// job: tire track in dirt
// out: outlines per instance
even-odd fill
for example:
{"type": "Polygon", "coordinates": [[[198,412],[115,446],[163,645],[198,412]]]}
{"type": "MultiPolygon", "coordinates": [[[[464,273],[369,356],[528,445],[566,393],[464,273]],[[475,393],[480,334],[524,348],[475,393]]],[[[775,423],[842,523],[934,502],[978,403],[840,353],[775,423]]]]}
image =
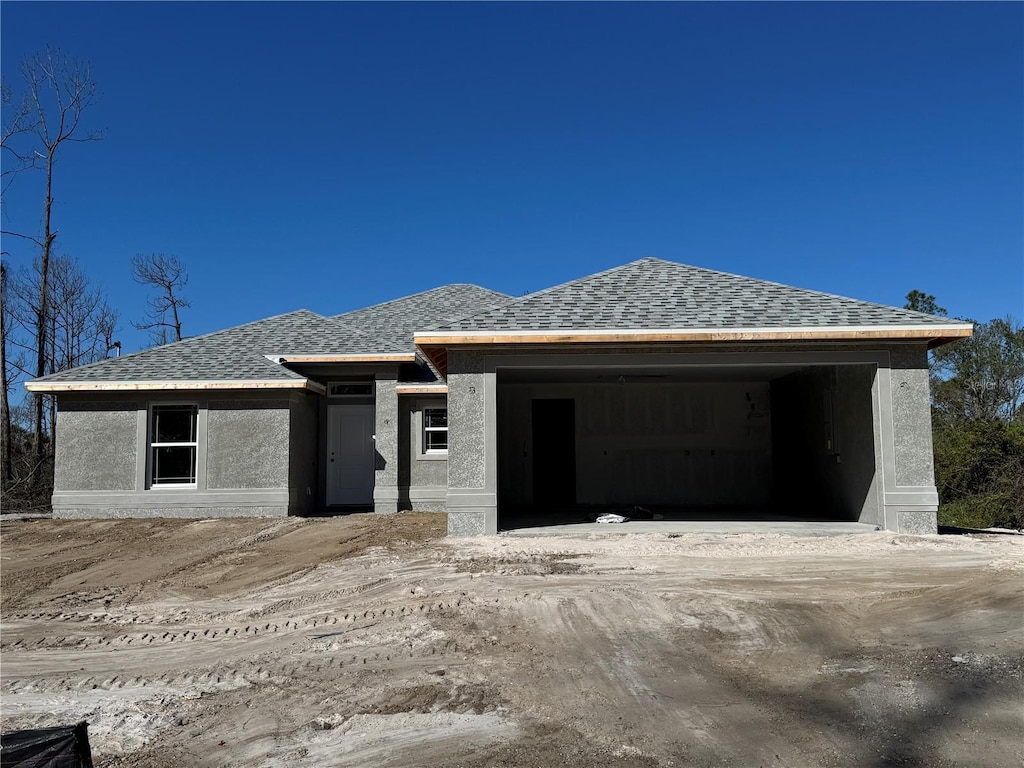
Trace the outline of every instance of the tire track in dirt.
{"type": "MultiPolygon", "coordinates": [[[[7,703],[17,705],[16,698],[28,694],[62,694],[80,691],[113,691],[144,688],[210,691],[229,690],[276,680],[278,684],[284,685],[301,678],[318,678],[347,667],[377,675],[393,664],[413,662],[434,666],[461,651],[458,643],[448,640],[421,647],[372,646],[361,649],[341,649],[318,642],[333,636],[334,632],[323,635],[305,635],[306,645],[299,649],[300,657],[281,660],[268,651],[249,659],[240,659],[233,664],[202,667],[184,672],[167,672],[157,675],[133,674],[129,672],[97,675],[87,673],[34,678],[16,678],[4,681],[0,688],[4,695],[14,697],[7,703]]],[[[336,627],[335,617],[323,616],[304,622],[288,622],[293,630],[336,627]]],[[[409,617],[419,614],[411,609],[404,615],[409,617]]],[[[395,621],[401,621],[403,613],[394,614],[395,621]]],[[[424,612],[428,613],[431,606],[424,604],[424,612]]]]}
{"type": "MultiPolygon", "coordinates": [[[[175,627],[178,631],[154,629],[142,632],[105,635],[61,634],[61,629],[30,641],[19,637],[17,623],[32,621],[80,623],[107,622],[110,618],[93,614],[39,613],[12,616],[7,623],[9,627],[0,648],[8,652],[14,651],[77,648],[87,649],[176,644],[194,641],[206,642],[289,632],[298,632],[327,626],[348,625],[356,629],[367,628],[388,617],[399,620],[440,612],[456,610],[465,605],[493,607],[503,603],[514,604],[529,597],[527,592],[522,598],[497,596],[483,600],[464,596],[448,600],[426,601],[411,605],[376,605],[372,608],[325,614],[304,618],[288,618],[271,621],[231,625],[210,620],[216,627],[196,625],[175,627]]],[[[133,617],[129,623],[157,625],[156,617],[133,617]]],[[[32,627],[37,632],[44,628],[37,624],[32,627]]]]}
{"type": "MultiPolygon", "coordinates": [[[[68,625],[101,628],[111,614],[39,611],[15,615],[11,620],[30,621],[33,637],[17,637],[17,626],[5,633],[5,659],[2,689],[15,694],[18,690],[59,692],[67,689],[82,690],[79,680],[85,680],[87,690],[121,683],[130,675],[134,680],[129,688],[148,678],[138,672],[150,664],[148,652],[160,647],[170,650],[228,642],[224,651],[216,653],[230,666],[230,660],[260,650],[267,639],[274,639],[275,647],[305,647],[312,652],[337,652],[352,665],[366,666],[400,659],[415,660],[420,653],[426,658],[467,650],[456,643],[444,642],[439,648],[417,649],[402,626],[410,622],[457,617],[463,611],[473,614],[482,610],[500,610],[524,600],[540,598],[529,593],[471,597],[461,590],[445,596],[410,601],[404,585],[398,584],[391,601],[379,600],[343,611],[318,613],[311,616],[278,616],[276,620],[230,624],[224,622],[168,628],[166,621],[179,618],[173,614],[151,613],[115,617],[137,626],[146,622],[164,623],[131,633],[92,635],[67,631],[68,625]],[[110,652],[138,651],[129,656],[108,657],[123,671],[120,675],[71,675],[49,682],[41,678],[37,670],[80,662],[91,668],[103,667],[110,652]],[[366,633],[400,638],[405,636],[408,645],[388,645],[388,649],[365,653],[343,646],[374,641],[366,633]],[[47,664],[48,655],[59,652],[63,660],[47,664]],[[69,651],[87,654],[68,658],[69,651]]],[[[192,685],[194,680],[175,678],[177,685],[192,685]]],[[[205,657],[188,651],[192,664],[205,657]]],[[[173,664],[177,656],[161,658],[162,663],[173,664]]],[[[154,680],[165,684],[169,678],[164,674],[154,680]]],[[[223,663],[218,668],[230,668],[223,663]]]]}
{"type": "MultiPolygon", "coordinates": [[[[931,704],[943,690],[994,693],[982,703],[1002,718],[1022,684],[1003,670],[1009,642],[1003,622],[1020,606],[1020,586],[991,576],[985,560],[967,546],[940,559],[923,546],[881,558],[875,539],[791,543],[772,537],[706,543],[639,537],[608,541],[500,539],[372,550],[403,517],[397,515],[371,536],[363,525],[309,527],[363,548],[359,557],[321,562],[320,552],[265,526],[225,525],[217,568],[164,581],[167,559],[154,563],[153,577],[135,570],[125,595],[144,583],[129,606],[101,580],[118,576],[114,563],[95,571],[62,602],[52,589],[4,616],[1,690],[6,714],[22,725],[86,715],[97,722],[98,768],[183,765],[285,765],[302,768],[349,762],[355,764],[431,765],[552,766],[707,764],[810,766],[832,764],[873,764],[874,750],[909,743],[927,765],[953,765],[969,748],[942,734],[970,733],[998,759],[1016,756],[1008,729],[976,707],[961,716],[931,704]],[[288,575],[255,573],[252,552],[294,558],[288,575]],[[971,642],[959,664],[936,652],[950,636],[971,642]],[[236,544],[245,578],[222,579],[236,544]],[[971,632],[950,633],[950,612],[971,625],[971,632]],[[450,713],[481,718],[459,731],[450,713]],[[940,730],[912,728],[916,712],[940,730]],[[130,722],[138,723],[133,742],[123,734],[130,722]],[[210,582],[210,592],[195,592],[194,581],[210,582]],[[987,593],[968,575],[993,582],[987,593]],[[954,589],[931,590],[962,583],[964,601],[954,589]]],[[[219,522],[180,529],[216,537],[219,522]]],[[[1005,546],[991,546],[988,557],[1012,555],[1005,546]]]]}

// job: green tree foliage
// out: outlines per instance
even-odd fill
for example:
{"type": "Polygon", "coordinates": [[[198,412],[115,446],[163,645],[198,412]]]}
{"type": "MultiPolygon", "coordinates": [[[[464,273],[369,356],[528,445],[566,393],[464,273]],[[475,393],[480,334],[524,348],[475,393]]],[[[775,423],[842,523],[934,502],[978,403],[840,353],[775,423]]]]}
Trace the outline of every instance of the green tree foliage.
{"type": "Polygon", "coordinates": [[[939,307],[934,296],[917,290],[912,290],[907,295],[905,308],[914,311],[921,312],[926,314],[946,316],[948,311],[945,308],[939,307]]]}
{"type": "Polygon", "coordinates": [[[937,423],[934,432],[936,482],[940,499],[939,524],[970,528],[1001,527],[1019,529],[1024,528],[1024,424],[995,420],[976,419],[957,423],[937,423]]]}
{"type": "MultiPolygon", "coordinates": [[[[976,528],[1002,527],[1024,529],[1024,327],[1008,317],[976,324],[973,337],[937,348],[932,355],[932,411],[936,484],[940,499],[939,525],[976,528]]],[[[935,297],[918,291],[907,294],[906,308],[944,316],[947,312],[936,304],[935,297]]]]}
{"type": "Polygon", "coordinates": [[[942,418],[949,421],[998,420],[1013,422],[1019,419],[1024,398],[1024,328],[1008,317],[977,324],[971,338],[935,350],[933,365],[937,380],[933,382],[934,407],[942,418]]]}

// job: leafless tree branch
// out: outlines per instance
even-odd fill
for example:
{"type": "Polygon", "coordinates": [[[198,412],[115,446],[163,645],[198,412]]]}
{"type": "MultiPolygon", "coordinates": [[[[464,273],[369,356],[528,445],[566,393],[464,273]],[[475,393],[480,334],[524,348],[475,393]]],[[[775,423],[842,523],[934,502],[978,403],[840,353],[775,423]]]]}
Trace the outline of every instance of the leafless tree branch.
{"type": "Polygon", "coordinates": [[[180,293],[187,286],[189,278],[185,264],[175,255],[156,254],[138,254],[132,258],[132,270],[133,278],[137,283],[154,287],[159,291],[148,299],[146,317],[141,321],[132,323],[136,329],[150,331],[156,343],[166,343],[167,330],[173,330],[175,341],[182,341],[180,309],[191,307],[190,302],[180,293]]]}
{"type": "MultiPolygon", "coordinates": [[[[42,53],[26,58],[20,68],[25,87],[21,108],[15,112],[9,128],[5,125],[4,134],[9,145],[16,135],[19,141],[31,137],[25,148],[11,151],[22,160],[22,167],[30,167],[23,160],[31,158],[30,166],[40,168],[45,174],[45,192],[43,212],[43,233],[38,237],[9,233],[30,240],[40,248],[38,272],[38,299],[32,324],[36,343],[36,376],[43,376],[47,371],[47,351],[52,348],[53,318],[50,309],[50,264],[57,233],[52,222],[55,168],[62,144],[101,139],[101,132],[81,133],[79,129],[83,115],[97,100],[97,90],[89,64],[78,60],[57,49],[48,48],[42,53]]],[[[44,398],[36,393],[35,400],[34,436],[37,458],[43,458],[45,449],[43,436],[44,398]]]]}

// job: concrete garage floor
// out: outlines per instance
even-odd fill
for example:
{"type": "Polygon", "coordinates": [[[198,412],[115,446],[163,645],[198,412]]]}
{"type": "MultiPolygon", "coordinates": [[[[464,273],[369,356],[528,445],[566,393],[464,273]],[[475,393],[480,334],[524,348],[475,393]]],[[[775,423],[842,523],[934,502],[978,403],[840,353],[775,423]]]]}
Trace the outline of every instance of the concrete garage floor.
{"type": "Polygon", "coordinates": [[[595,534],[613,535],[640,534],[659,534],[674,535],[711,533],[716,534],[774,534],[798,536],[832,536],[874,532],[877,526],[855,522],[785,521],[767,520],[759,521],[663,520],[657,521],[633,520],[621,524],[577,523],[528,527],[519,527],[501,531],[502,535],[527,537],[542,536],[589,536],[595,534]]]}
{"type": "Polygon", "coordinates": [[[587,536],[595,534],[741,534],[779,534],[801,536],[829,536],[871,532],[876,530],[876,525],[843,520],[813,519],[809,515],[797,516],[779,514],[768,510],[739,508],[719,509],[699,509],[672,507],[614,507],[600,508],[576,506],[569,508],[533,509],[516,509],[499,515],[499,531],[505,536],[587,536]],[[625,523],[593,523],[597,515],[608,512],[631,518],[625,523]]]}

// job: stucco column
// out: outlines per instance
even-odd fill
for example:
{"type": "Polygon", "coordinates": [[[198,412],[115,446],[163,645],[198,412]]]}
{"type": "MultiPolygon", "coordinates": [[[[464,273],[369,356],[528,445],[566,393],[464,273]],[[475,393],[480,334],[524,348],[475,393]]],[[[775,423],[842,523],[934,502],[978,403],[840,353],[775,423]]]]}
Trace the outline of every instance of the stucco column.
{"type": "MultiPolygon", "coordinates": [[[[908,533],[937,533],[936,515],[938,499],[934,476],[930,404],[929,375],[927,351],[924,345],[900,345],[890,349],[890,369],[879,373],[888,375],[889,422],[883,424],[883,439],[885,528],[908,533]],[[884,440],[887,432],[891,440],[884,440]]],[[[882,419],[886,420],[884,395],[882,419]]]]}
{"type": "Polygon", "coordinates": [[[485,358],[481,353],[459,350],[448,350],[448,407],[449,429],[447,510],[448,514],[448,535],[453,536],[469,536],[497,533],[497,517],[496,448],[497,444],[495,376],[493,370],[488,372],[485,358]]]}
{"type": "Polygon", "coordinates": [[[399,437],[398,432],[398,399],[396,388],[398,370],[395,368],[375,373],[375,477],[373,497],[374,503],[374,511],[379,514],[392,514],[397,512],[399,499],[398,486],[399,437]]]}

